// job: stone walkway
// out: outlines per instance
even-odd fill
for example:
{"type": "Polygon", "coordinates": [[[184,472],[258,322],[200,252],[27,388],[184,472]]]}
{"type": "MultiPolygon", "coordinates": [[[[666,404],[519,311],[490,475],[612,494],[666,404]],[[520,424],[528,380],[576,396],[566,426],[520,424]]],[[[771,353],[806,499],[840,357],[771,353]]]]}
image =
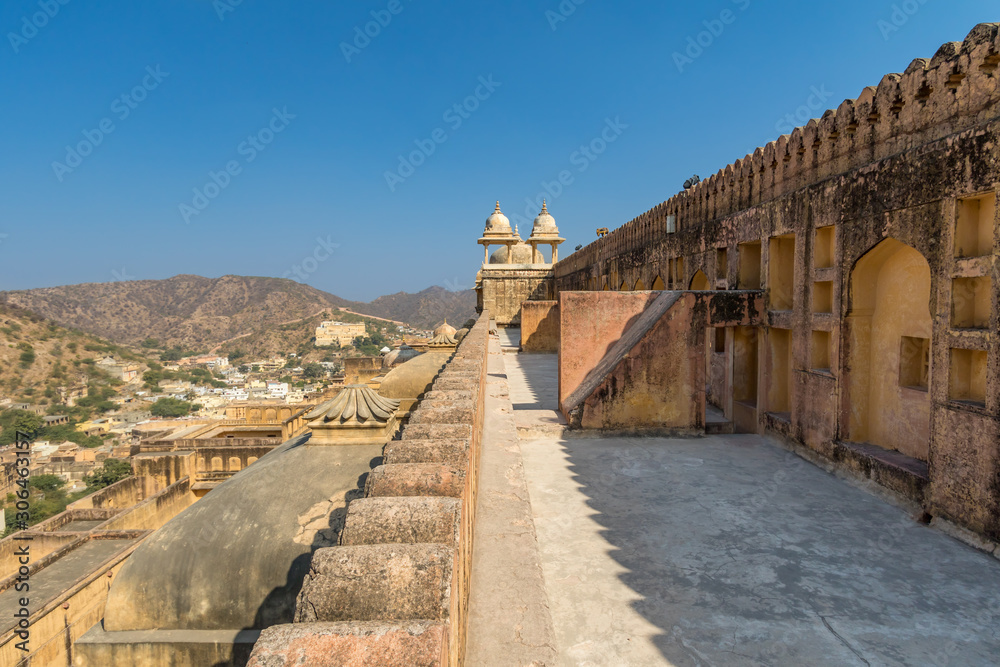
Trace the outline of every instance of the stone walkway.
{"type": "MultiPolygon", "coordinates": [[[[566,438],[557,436],[522,438],[519,448],[544,582],[544,597],[552,620],[559,665],[987,665],[1000,664],[1000,562],[911,519],[907,513],[795,456],[763,437],[745,435],[679,439],[645,438],[566,438]]],[[[553,356],[503,354],[515,421],[521,406],[538,416],[554,407],[553,356]]]]}

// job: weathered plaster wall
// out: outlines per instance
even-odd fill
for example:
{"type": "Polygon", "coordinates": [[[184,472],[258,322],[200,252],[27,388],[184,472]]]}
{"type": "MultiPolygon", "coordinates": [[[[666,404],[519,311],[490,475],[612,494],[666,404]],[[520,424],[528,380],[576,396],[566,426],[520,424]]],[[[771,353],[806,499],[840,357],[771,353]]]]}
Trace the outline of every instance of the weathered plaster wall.
{"type": "Polygon", "coordinates": [[[559,404],[569,423],[577,427],[623,431],[669,430],[675,432],[697,432],[705,427],[706,333],[716,327],[750,326],[760,323],[762,300],[759,292],[603,292],[564,293],[560,296],[576,310],[563,329],[560,350],[560,374],[565,367],[584,374],[584,379],[559,404]],[[631,319],[625,331],[617,335],[613,329],[595,329],[591,322],[602,319],[604,313],[635,308],[637,293],[653,299],[639,316],[631,319]],[[604,339],[594,338],[589,349],[571,343],[581,339],[581,329],[591,336],[603,333],[604,339]],[[605,354],[598,359],[592,351],[606,348],[605,354]]]}
{"type": "Polygon", "coordinates": [[[577,389],[589,373],[646,309],[658,295],[651,292],[630,292],[614,294],[612,299],[606,292],[571,292],[565,291],[560,293],[559,306],[560,323],[559,398],[560,405],[577,389]]]}
{"type": "Polygon", "coordinates": [[[528,352],[557,352],[559,343],[559,306],[558,301],[526,301],[521,304],[521,351],[528,352]]]}

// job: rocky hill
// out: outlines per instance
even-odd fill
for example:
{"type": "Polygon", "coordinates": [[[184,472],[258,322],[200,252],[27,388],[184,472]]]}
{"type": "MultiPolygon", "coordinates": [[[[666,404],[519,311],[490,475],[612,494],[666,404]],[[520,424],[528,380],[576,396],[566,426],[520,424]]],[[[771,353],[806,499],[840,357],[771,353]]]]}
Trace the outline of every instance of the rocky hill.
{"type": "Polygon", "coordinates": [[[403,292],[380,297],[370,303],[359,306],[357,312],[386,318],[407,323],[417,328],[432,329],[438,325],[445,319],[459,328],[468,318],[475,316],[476,296],[474,290],[452,291],[436,286],[414,294],[403,292]]]}
{"type": "Polygon", "coordinates": [[[43,405],[54,405],[63,401],[67,392],[89,385],[107,386],[114,382],[94,363],[106,356],[132,361],[145,368],[149,361],[143,355],[83,332],[64,328],[33,313],[10,305],[0,305],[0,397],[43,405]]]}
{"type": "Polygon", "coordinates": [[[234,276],[213,279],[189,275],[181,275],[165,280],[128,281],[83,284],[18,291],[0,292],[0,302],[29,310],[64,326],[86,331],[121,344],[137,345],[151,336],[166,346],[180,346],[189,350],[208,350],[238,337],[276,331],[279,327],[313,319],[338,309],[405,322],[417,328],[432,328],[445,319],[459,324],[475,313],[475,295],[473,291],[451,292],[437,286],[416,294],[401,293],[377,299],[369,304],[351,301],[287,279],[234,276]]]}

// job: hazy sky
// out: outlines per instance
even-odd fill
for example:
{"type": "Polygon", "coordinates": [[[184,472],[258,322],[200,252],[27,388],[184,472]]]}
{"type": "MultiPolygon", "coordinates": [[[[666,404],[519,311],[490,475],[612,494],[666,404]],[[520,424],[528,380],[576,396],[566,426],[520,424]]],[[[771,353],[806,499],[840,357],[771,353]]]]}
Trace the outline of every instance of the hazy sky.
{"type": "Polygon", "coordinates": [[[690,174],[709,175],[805,119],[841,102],[949,41],[961,41],[976,23],[1000,20],[995,2],[942,0],[805,2],[748,0],[673,3],[594,0],[487,2],[276,0],[4,0],[0,6],[0,82],[0,290],[185,274],[287,276],[353,300],[441,285],[453,289],[470,287],[483,255],[476,242],[497,198],[526,238],[543,194],[566,239],[562,256],[593,239],[596,227],[614,228],[676,193],[690,174]]]}

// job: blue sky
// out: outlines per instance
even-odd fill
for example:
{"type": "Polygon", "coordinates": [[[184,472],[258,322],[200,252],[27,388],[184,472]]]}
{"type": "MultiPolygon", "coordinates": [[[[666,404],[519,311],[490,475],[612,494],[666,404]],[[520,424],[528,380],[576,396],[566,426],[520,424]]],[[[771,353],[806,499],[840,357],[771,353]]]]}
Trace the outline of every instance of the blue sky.
{"type": "Polygon", "coordinates": [[[694,172],[705,177],[788,130],[786,116],[813,102],[816,116],[949,41],[961,41],[978,22],[1000,20],[995,3],[933,0],[811,2],[726,0],[692,3],[616,2],[605,0],[446,3],[429,0],[299,1],[225,0],[5,0],[0,8],[0,72],[4,90],[0,122],[0,290],[88,282],[165,278],[177,274],[286,276],[353,300],[441,285],[453,289],[470,287],[483,255],[476,241],[497,198],[527,237],[535,198],[545,195],[564,236],[563,257],[592,239],[596,227],[616,227],[679,191],[694,172]],[[552,185],[564,170],[572,177],[569,186],[552,185]]]}

